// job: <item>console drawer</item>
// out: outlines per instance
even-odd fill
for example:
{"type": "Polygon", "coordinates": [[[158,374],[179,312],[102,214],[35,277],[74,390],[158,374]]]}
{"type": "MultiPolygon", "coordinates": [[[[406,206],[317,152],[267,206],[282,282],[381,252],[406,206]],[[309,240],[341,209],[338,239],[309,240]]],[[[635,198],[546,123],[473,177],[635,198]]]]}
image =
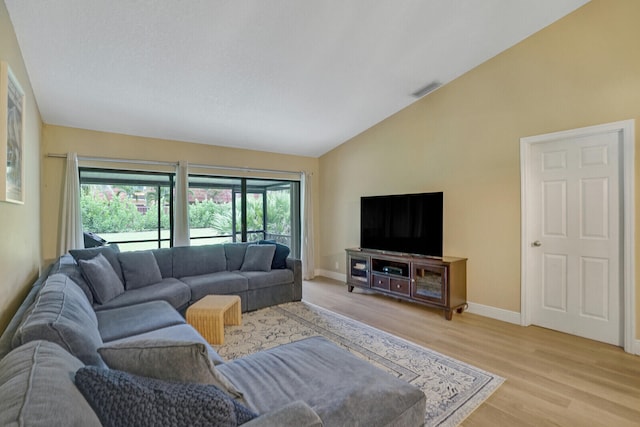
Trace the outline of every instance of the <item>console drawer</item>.
{"type": "Polygon", "coordinates": [[[390,278],[389,289],[392,292],[405,295],[410,295],[410,283],[408,280],[404,279],[390,278]]]}
{"type": "Polygon", "coordinates": [[[373,274],[372,277],[372,287],[375,288],[386,290],[390,290],[390,278],[386,276],[379,275],[373,274]]]}

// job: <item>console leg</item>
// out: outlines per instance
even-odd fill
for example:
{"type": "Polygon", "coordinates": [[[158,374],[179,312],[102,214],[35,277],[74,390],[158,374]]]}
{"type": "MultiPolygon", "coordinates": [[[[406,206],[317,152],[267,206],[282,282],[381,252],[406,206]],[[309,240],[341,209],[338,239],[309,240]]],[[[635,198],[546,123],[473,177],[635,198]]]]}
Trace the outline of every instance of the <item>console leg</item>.
{"type": "Polygon", "coordinates": [[[466,303],[462,304],[464,305],[459,306],[456,310],[457,313],[461,314],[465,310],[468,308],[468,304],[466,303]]]}
{"type": "Polygon", "coordinates": [[[354,286],[349,285],[348,288],[348,292],[352,292],[354,288],[354,286]]]}
{"type": "Polygon", "coordinates": [[[445,309],[444,312],[446,320],[450,321],[451,319],[452,321],[453,311],[450,309],[445,309]]]}

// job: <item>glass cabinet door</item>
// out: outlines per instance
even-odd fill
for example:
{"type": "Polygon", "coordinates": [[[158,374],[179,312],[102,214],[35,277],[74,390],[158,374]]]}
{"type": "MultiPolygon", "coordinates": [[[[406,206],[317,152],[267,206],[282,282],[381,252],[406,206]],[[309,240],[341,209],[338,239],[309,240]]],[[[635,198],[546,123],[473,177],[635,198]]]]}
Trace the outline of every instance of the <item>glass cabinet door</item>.
{"type": "Polygon", "coordinates": [[[412,282],[411,293],[413,298],[444,304],[446,304],[446,267],[428,265],[414,264],[412,282]]]}
{"type": "Polygon", "coordinates": [[[350,253],[348,256],[348,278],[350,283],[356,284],[360,286],[369,286],[369,276],[370,262],[369,258],[365,257],[353,256],[350,253]]]}

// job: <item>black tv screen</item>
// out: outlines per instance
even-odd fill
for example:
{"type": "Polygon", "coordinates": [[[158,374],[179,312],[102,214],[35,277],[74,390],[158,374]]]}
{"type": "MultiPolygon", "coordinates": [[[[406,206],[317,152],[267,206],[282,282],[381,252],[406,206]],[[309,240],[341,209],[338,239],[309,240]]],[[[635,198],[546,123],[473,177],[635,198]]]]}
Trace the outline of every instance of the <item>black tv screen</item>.
{"type": "Polygon", "coordinates": [[[428,193],[361,197],[361,222],[360,247],[364,249],[373,249],[387,251],[417,254],[438,257],[442,257],[443,237],[443,192],[428,193]]]}

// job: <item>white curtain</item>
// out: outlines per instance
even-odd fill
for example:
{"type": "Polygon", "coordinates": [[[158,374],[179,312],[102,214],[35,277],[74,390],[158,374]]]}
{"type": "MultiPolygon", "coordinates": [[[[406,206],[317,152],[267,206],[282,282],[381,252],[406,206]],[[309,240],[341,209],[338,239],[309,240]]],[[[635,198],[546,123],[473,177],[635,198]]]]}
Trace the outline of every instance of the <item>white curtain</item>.
{"type": "Polygon", "coordinates": [[[188,208],[188,162],[184,161],[180,161],[178,164],[176,174],[176,194],[174,210],[174,237],[173,246],[189,246],[190,243],[188,208]]]}
{"type": "Polygon", "coordinates": [[[66,162],[65,185],[64,184],[61,217],[61,231],[59,251],[59,255],[63,255],[71,249],[75,249],[84,248],[84,241],[81,214],[80,199],[80,187],[78,169],[78,161],[76,153],[67,153],[66,162]]]}
{"type": "Polygon", "coordinates": [[[302,179],[303,200],[302,209],[302,271],[303,279],[310,280],[315,277],[314,250],[313,215],[312,192],[312,173],[303,172],[301,175],[302,179]]]}

